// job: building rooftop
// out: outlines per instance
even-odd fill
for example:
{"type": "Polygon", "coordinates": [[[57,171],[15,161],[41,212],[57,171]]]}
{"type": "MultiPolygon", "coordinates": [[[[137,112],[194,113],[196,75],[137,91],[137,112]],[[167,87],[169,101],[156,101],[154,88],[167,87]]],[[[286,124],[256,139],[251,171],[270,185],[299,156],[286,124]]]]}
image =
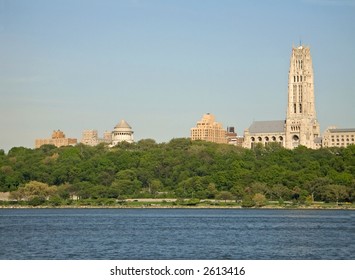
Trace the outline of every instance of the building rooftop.
{"type": "Polygon", "coordinates": [[[285,130],[285,120],[277,120],[273,121],[254,121],[250,127],[249,128],[249,132],[252,133],[277,133],[284,132],[285,130]]]}
{"type": "Polygon", "coordinates": [[[132,129],[132,127],[124,120],[122,120],[115,126],[114,131],[128,131],[133,132],[132,129]]]}
{"type": "Polygon", "coordinates": [[[355,132],[355,128],[344,128],[340,129],[336,128],[329,129],[329,132],[332,133],[344,133],[355,132]]]}

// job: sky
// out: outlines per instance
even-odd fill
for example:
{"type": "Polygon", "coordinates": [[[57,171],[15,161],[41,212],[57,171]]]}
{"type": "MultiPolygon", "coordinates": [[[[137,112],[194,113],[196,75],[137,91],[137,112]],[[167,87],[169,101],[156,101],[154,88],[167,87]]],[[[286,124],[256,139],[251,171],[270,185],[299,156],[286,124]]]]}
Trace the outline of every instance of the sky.
{"type": "Polygon", "coordinates": [[[355,0],[252,0],[248,1],[228,0],[81,0],[0,0],[0,149],[7,151],[13,147],[23,146],[33,148],[35,138],[49,138],[53,130],[61,129],[69,138],[80,138],[84,129],[97,129],[100,136],[107,130],[112,130],[121,119],[125,119],[133,128],[135,140],[151,138],[159,142],[168,142],[173,138],[190,137],[190,128],[195,126],[204,113],[212,113],[224,127],[234,126],[239,136],[256,120],[281,120],[286,118],[288,74],[292,46],[304,45],[310,47],[313,62],[317,116],[323,132],[331,124],[342,128],[355,127],[355,0]]]}

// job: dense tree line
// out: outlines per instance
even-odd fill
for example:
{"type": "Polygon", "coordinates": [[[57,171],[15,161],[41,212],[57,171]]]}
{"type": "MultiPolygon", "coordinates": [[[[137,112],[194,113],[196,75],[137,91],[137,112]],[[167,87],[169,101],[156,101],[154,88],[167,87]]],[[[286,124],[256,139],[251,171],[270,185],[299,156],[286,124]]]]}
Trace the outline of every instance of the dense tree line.
{"type": "Polygon", "coordinates": [[[68,199],[75,196],[81,199],[159,197],[169,197],[195,199],[218,198],[223,200],[232,199],[248,201],[252,197],[261,201],[265,198],[269,200],[324,201],[340,201],[353,202],[355,193],[355,147],[312,150],[301,146],[291,151],[275,145],[259,146],[251,150],[228,145],[179,138],[160,144],[149,138],[132,144],[124,142],[113,148],[109,148],[103,144],[93,147],[82,145],[57,148],[51,145],[45,145],[38,149],[31,149],[20,147],[12,148],[7,154],[0,150],[0,192],[12,192],[13,199],[68,199]]]}

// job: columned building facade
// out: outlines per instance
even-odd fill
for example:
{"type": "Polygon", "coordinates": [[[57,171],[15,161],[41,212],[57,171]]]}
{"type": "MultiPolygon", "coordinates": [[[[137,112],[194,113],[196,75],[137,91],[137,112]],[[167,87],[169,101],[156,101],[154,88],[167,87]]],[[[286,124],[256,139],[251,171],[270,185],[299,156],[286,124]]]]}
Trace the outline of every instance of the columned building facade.
{"type": "Polygon", "coordinates": [[[113,131],[112,132],[112,141],[111,145],[114,146],[121,142],[125,142],[132,143],[134,142],[133,135],[134,131],[133,133],[132,127],[124,120],[121,120],[115,127],[113,131]]]}

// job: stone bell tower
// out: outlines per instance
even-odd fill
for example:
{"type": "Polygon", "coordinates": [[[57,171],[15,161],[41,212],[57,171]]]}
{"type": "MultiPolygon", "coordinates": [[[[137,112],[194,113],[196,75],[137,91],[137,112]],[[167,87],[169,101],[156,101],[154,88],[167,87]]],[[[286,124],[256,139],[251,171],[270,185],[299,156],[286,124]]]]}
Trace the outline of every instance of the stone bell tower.
{"type": "Polygon", "coordinates": [[[316,117],[313,69],[312,64],[312,60],[310,52],[310,47],[301,46],[292,48],[290,63],[288,82],[288,104],[286,122],[286,139],[285,144],[286,148],[292,149],[300,145],[302,145],[313,149],[317,148],[316,141],[320,135],[320,127],[316,117]]]}

